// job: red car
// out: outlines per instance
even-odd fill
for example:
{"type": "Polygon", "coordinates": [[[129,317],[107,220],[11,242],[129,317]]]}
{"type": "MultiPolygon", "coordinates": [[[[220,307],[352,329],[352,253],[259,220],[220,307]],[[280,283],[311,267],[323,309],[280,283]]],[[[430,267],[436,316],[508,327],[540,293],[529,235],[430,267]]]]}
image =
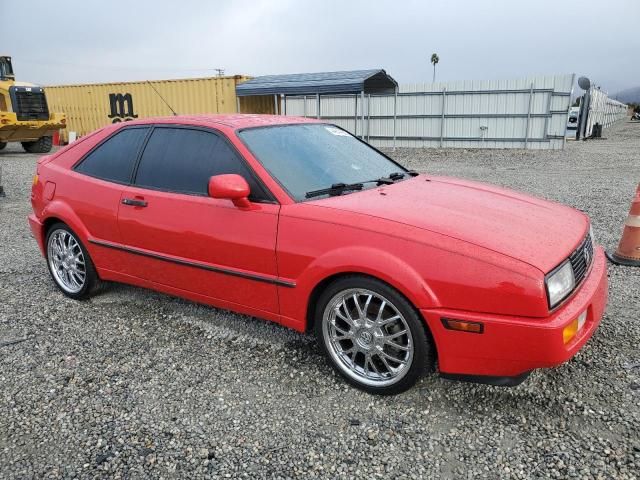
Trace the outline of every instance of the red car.
{"type": "Polygon", "coordinates": [[[603,249],[594,245],[588,216],[571,208],[501,188],[465,180],[416,174],[333,124],[282,116],[231,115],[227,116],[182,116],[134,121],[108,126],[39,161],[32,191],[33,213],[28,220],[57,286],[70,298],[85,299],[99,281],[125,282],[277,322],[300,331],[314,331],[332,366],[352,384],[373,393],[397,393],[410,387],[436,360],[441,376],[501,385],[521,383],[532,369],[558,365],[575,355],[597,328],[607,301],[607,277],[603,249]]]}

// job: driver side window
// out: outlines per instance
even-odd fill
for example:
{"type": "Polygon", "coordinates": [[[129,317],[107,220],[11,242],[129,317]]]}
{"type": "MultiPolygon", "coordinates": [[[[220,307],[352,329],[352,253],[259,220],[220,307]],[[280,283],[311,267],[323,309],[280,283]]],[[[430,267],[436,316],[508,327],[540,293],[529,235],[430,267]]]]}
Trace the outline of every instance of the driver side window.
{"type": "Polygon", "coordinates": [[[145,188],[195,195],[207,195],[208,181],[211,176],[223,174],[238,174],[246,179],[251,189],[250,200],[259,201],[269,199],[261,185],[257,182],[253,174],[226,141],[218,135],[207,131],[186,128],[156,127],[149,138],[138,167],[135,179],[135,185],[145,188]]]}

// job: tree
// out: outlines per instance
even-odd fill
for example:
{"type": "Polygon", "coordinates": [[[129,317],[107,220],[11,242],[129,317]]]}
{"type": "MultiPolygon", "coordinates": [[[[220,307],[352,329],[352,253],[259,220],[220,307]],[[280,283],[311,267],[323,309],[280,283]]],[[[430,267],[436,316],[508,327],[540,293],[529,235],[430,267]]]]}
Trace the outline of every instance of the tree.
{"type": "Polygon", "coordinates": [[[436,65],[439,61],[439,57],[438,57],[437,53],[433,53],[431,57],[431,62],[433,65],[433,82],[435,82],[436,70],[436,65]]]}

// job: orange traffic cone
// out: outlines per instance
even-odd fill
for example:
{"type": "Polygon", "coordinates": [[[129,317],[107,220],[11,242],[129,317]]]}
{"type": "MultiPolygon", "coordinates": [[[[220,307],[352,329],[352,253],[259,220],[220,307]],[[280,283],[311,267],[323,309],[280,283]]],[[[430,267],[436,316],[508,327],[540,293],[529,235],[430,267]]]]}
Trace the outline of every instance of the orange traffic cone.
{"type": "Polygon", "coordinates": [[[640,183],[637,188],[636,193],[632,201],[629,214],[625,222],[622,237],[615,253],[611,254],[607,251],[607,256],[612,263],[629,266],[640,266],[640,183]]]}

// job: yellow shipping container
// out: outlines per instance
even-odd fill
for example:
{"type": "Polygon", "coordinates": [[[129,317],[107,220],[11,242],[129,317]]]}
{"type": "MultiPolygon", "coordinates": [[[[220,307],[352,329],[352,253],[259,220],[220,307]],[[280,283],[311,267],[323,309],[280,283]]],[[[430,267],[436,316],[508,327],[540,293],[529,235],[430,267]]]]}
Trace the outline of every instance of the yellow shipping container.
{"type": "MultiPolygon", "coordinates": [[[[159,80],[132,82],[55,86],[45,87],[45,93],[50,111],[66,113],[67,128],[60,131],[61,141],[67,143],[69,132],[74,132],[80,137],[109,124],[146,117],[172,115],[172,109],[179,114],[220,113],[236,113],[238,104],[235,90],[236,84],[251,78],[237,75],[235,76],[170,80],[159,80]]],[[[240,105],[242,113],[274,113],[274,102],[272,96],[242,97],[240,105]]]]}

